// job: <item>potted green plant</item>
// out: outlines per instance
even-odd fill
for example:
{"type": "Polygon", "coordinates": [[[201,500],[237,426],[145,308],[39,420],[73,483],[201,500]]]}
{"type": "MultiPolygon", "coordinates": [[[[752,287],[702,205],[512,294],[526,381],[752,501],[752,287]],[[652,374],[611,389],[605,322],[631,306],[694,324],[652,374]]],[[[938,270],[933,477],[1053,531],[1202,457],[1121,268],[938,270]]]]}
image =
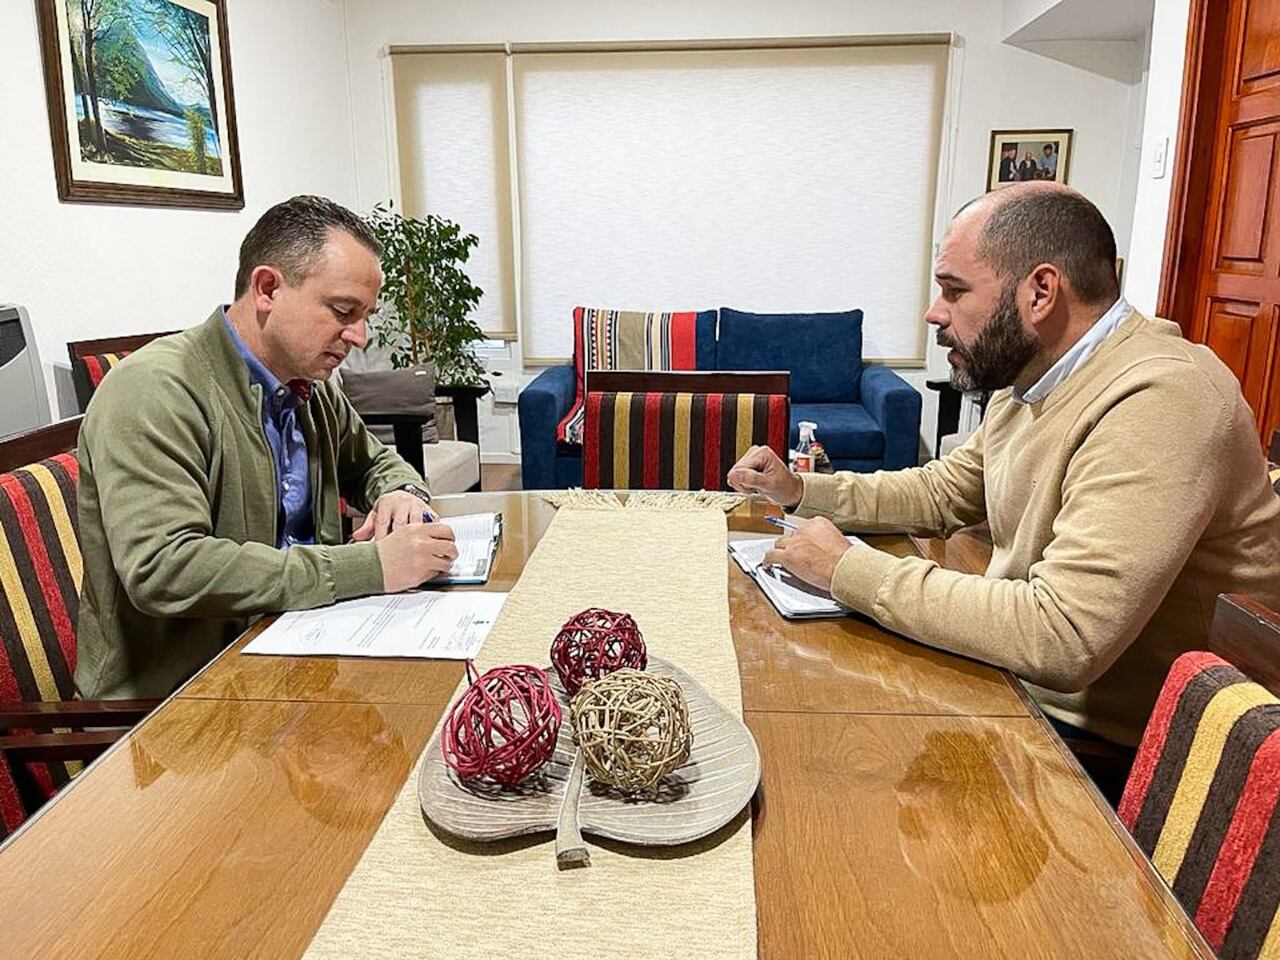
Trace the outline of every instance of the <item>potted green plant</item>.
{"type": "Polygon", "coordinates": [[[473,345],[485,336],[471,316],[483,293],[461,268],[479,242],[476,236],[462,233],[460,225],[431,214],[418,218],[400,215],[389,202],[377,205],[365,220],[383,247],[381,263],[384,276],[379,305],[370,323],[378,347],[389,348],[391,363],[397,370],[431,360],[436,366],[436,383],[451,386],[487,386],[484,369],[474,354],[473,345]]]}

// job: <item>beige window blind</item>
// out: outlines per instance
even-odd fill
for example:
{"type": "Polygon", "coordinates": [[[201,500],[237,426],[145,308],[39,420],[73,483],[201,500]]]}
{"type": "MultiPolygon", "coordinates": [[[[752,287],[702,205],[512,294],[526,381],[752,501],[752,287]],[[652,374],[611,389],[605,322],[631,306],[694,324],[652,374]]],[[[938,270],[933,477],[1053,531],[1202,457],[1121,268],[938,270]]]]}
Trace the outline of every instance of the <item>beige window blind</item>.
{"type": "Polygon", "coordinates": [[[514,338],[519,315],[521,354],[528,365],[562,361],[572,354],[571,310],[578,304],[644,310],[705,309],[726,306],[769,313],[864,309],[864,358],[899,362],[922,361],[948,58],[947,38],[922,38],[917,41],[774,46],[746,41],[686,49],[499,49],[456,51],[392,48],[401,185],[406,210],[446,215],[482,238],[470,272],[486,293],[478,319],[491,336],[514,338]]]}
{"type": "Polygon", "coordinates": [[[746,310],[792,312],[864,309],[864,357],[902,361],[923,359],[934,211],[944,103],[947,46],[937,43],[827,48],[538,53],[513,55],[521,246],[522,346],[526,363],[548,362],[572,354],[571,310],[576,304],[646,310],[691,310],[730,306],[746,310]]]}
{"type": "Polygon", "coordinates": [[[473,282],[485,292],[474,316],[481,329],[494,339],[515,339],[516,332],[506,65],[503,53],[396,53],[392,58],[401,194],[405,212],[416,217],[431,213],[457,222],[465,232],[475,234],[480,241],[464,268],[473,282]]]}

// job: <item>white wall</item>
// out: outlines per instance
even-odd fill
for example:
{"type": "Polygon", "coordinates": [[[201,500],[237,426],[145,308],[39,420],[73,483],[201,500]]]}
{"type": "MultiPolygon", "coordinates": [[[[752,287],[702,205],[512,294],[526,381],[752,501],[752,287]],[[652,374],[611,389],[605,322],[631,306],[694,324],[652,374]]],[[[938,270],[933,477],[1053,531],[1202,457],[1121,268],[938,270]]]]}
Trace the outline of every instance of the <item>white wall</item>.
{"type": "Polygon", "coordinates": [[[1002,35],[1008,36],[1025,27],[1057,5],[1060,0],[1003,0],[1002,9],[1002,35]]]}
{"type": "Polygon", "coordinates": [[[1185,50],[1190,0],[1156,0],[1150,43],[1150,54],[1141,159],[1132,219],[1132,237],[1124,279],[1125,297],[1139,310],[1153,314],[1156,308],[1168,220],[1185,58],[1185,50]],[[1154,155],[1167,138],[1165,173],[1157,177],[1153,169],[1154,155]]]}
{"type": "Polygon", "coordinates": [[[342,0],[241,0],[228,5],[228,24],[246,206],[241,212],[222,212],[64,203],[57,199],[34,4],[28,0],[0,2],[0,113],[8,133],[0,157],[0,206],[4,220],[0,240],[0,302],[15,302],[28,307],[51,394],[51,409],[58,410],[52,377],[53,362],[66,363],[66,341],[191,326],[231,296],[239,242],[255,220],[272,203],[302,192],[320,193],[350,205],[357,202],[347,81],[342,0]]]}
{"type": "MultiPolygon", "coordinates": [[[[783,5],[766,0],[657,0],[644,4],[601,4],[578,0],[476,0],[464,4],[434,0],[240,0],[227,8],[247,208],[237,213],[59,203],[56,196],[33,2],[0,2],[0,112],[9,130],[27,134],[22,148],[0,150],[0,193],[6,228],[0,236],[0,300],[22,303],[30,309],[46,374],[65,357],[66,340],[189,326],[229,295],[238,244],[252,222],[270,203],[299,192],[319,192],[363,210],[393,194],[382,51],[387,44],[855,35],[953,32],[961,36],[951,171],[943,176],[944,206],[948,211],[984,189],[990,129],[1065,125],[1076,130],[1069,180],[1097,202],[1114,226],[1122,255],[1127,255],[1126,288],[1139,306],[1158,281],[1169,181],[1138,180],[1138,144],[1150,144],[1152,130],[1175,128],[1187,0],[1157,0],[1150,84],[1126,82],[1003,44],[1001,0],[916,0],[906,3],[798,0],[783,5]],[[1133,224],[1142,242],[1129,249],[1133,224]],[[1140,138],[1144,105],[1147,128],[1140,138]]],[[[486,403],[482,422],[486,459],[511,459],[518,448],[513,405],[486,403]]],[[[492,362],[521,382],[539,371],[522,369],[517,345],[492,362]]],[[[929,371],[902,371],[920,389],[926,376],[946,373],[945,361],[931,349],[929,371]]],[[[932,444],[934,394],[925,394],[924,438],[932,444]]]]}
{"type": "MultiPolygon", "coordinates": [[[[1128,83],[1001,44],[1002,0],[912,0],[908,2],[851,3],[846,0],[702,0],[657,0],[643,4],[603,4],[577,0],[493,0],[464,3],[424,0],[348,0],[349,63],[355,132],[358,197],[362,208],[393,195],[382,49],[388,44],[618,40],[897,34],[954,32],[963,38],[951,175],[943,177],[947,210],[984,191],[989,133],[994,128],[1072,127],[1076,133],[1069,180],[1095,201],[1114,226],[1122,255],[1128,250],[1144,90],[1141,83],[1128,83]]],[[[515,447],[514,407],[503,405],[496,410],[486,401],[483,445],[487,457],[515,447]]],[[[922,389],[926,371],[902,371],[925,395],[924,439],[932,446],[935,395],[922,389]]],[[[538,372],[521,370],[516,353],[502,366],[523,380],[538,372]]],[[[931,349],[929,375],[944,374],[946,361],[931,349]]]]}

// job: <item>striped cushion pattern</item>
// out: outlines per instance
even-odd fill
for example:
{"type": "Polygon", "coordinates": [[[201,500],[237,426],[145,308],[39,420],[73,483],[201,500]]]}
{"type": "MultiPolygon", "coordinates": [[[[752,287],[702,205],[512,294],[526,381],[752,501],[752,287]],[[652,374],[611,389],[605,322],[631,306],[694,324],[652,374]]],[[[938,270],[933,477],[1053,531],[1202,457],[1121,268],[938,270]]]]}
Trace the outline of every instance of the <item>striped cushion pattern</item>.
{"type": "Polygon", "coordinates": [[[1271,482],[1276,493],[1280,496],[1280,463],[1268,463],[1268,475],[1271,482]]]}
{"type": "Polygon", "coordinates": [[[1280,752],[1280,700],[1219,657],[1206,652],[1190,652],[1175,661],[1153,711],[1119,808],[1120,817],[1183,905],[1211,946],[1223,960],[1280,958],[1280,752]]]}
{"type": "MultiPolygon", "coordinates": [[[[76,499],[77,463],[73,454],[60,455],[0,475],[0,700],[68,700],[74,697],[75,634],[82,570],[77,528],[76,499]]],[[[14,829],[25,817],[9,768],[0,761],[0,836],[14,829]]],[[[47,796],[66,783],[82,764],[31,765],[31,774],[47,796]]]]}
{"type": "Polygon", "coordinates": [[[116,366],[122,359],[133,351],[129,350],[124,350],[119,352],[93,355],[88,355],[78,358],[77,362],[85,369],[90,386],[96,389],[109,370],[116,366]]]}
{"type": "Polygon", "coordinates": [[[590,391],[585,403],[584,488],[725,490],[727,470],[753,445],[768,445],[785,458],[788,423],[786,395],[777,394],[727,393],[613,392],[590,391]]]}
{"type": "Polygon", "coordinates": [[[582,445],[584,421],[584,372],[590,370],[632,370],[675,371],[696,369],[696,312],[651,313],[578,307],[574,311],[574,361],[576,377],[575,403],[557,427],[557,440],[582,445]]]}

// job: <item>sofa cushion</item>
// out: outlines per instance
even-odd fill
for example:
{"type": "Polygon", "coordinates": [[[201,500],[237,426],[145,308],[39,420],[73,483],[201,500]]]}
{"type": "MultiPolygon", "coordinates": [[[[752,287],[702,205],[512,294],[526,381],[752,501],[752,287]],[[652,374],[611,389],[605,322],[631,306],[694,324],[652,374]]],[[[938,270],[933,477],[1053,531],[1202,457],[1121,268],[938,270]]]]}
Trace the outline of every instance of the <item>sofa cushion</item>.
{"type": "Polygon", "coordinates": [[[791,374],[790,395],[793,403],[829,403],[856,402],[859,398],[863,315],[861,310],[830,313],[756,314],[723,307],[721,311],[716,356],[717,370],[788,370],[791,374]]]}
{"type": "MultiPolygon", "coordinates": [[[[424,414],[427,418],[422,427],[423,443],[433,444],[439,441],[440,435],[436,420],[435,381],[435,368],[433,362],[401,369],[358,371],[344,368],[341,372],[340,387],[360,415],[377,413],[388,414],[424,414]]],[[[369,425],[367,429],[386,445],[394,446],[394,428],[389,425],[369,425]]]]}
{"type": "Polygon", "coordinates": [[[576,307],[573,314],[576,391],[574,404],[557,428],[557,440],[578,444],[582,443],[584,386],[584,375],[591,370],[651,370],[658,371],[715,369],[715,311],[659,313],[576,307]]]}
{"type": "Polygon", "coordinates": [[[424,445],[424,469],[428,485],[433,495],[441,495],[466,492],[479,483],[480,478],[478,446],[470,442],[454,440],[440,440],[434,443],[424,445]]]}
{"type": "Polygon", "coordinates": [[[885,436],[877,423],[860,404],[838,403],[793,403],[791,410],[791,423],[790,442],[793,448],[798,442],[798,422],[805,420],[817,423],[815,436],[832,460],[882,458],[885,451],[885,436]]]}

